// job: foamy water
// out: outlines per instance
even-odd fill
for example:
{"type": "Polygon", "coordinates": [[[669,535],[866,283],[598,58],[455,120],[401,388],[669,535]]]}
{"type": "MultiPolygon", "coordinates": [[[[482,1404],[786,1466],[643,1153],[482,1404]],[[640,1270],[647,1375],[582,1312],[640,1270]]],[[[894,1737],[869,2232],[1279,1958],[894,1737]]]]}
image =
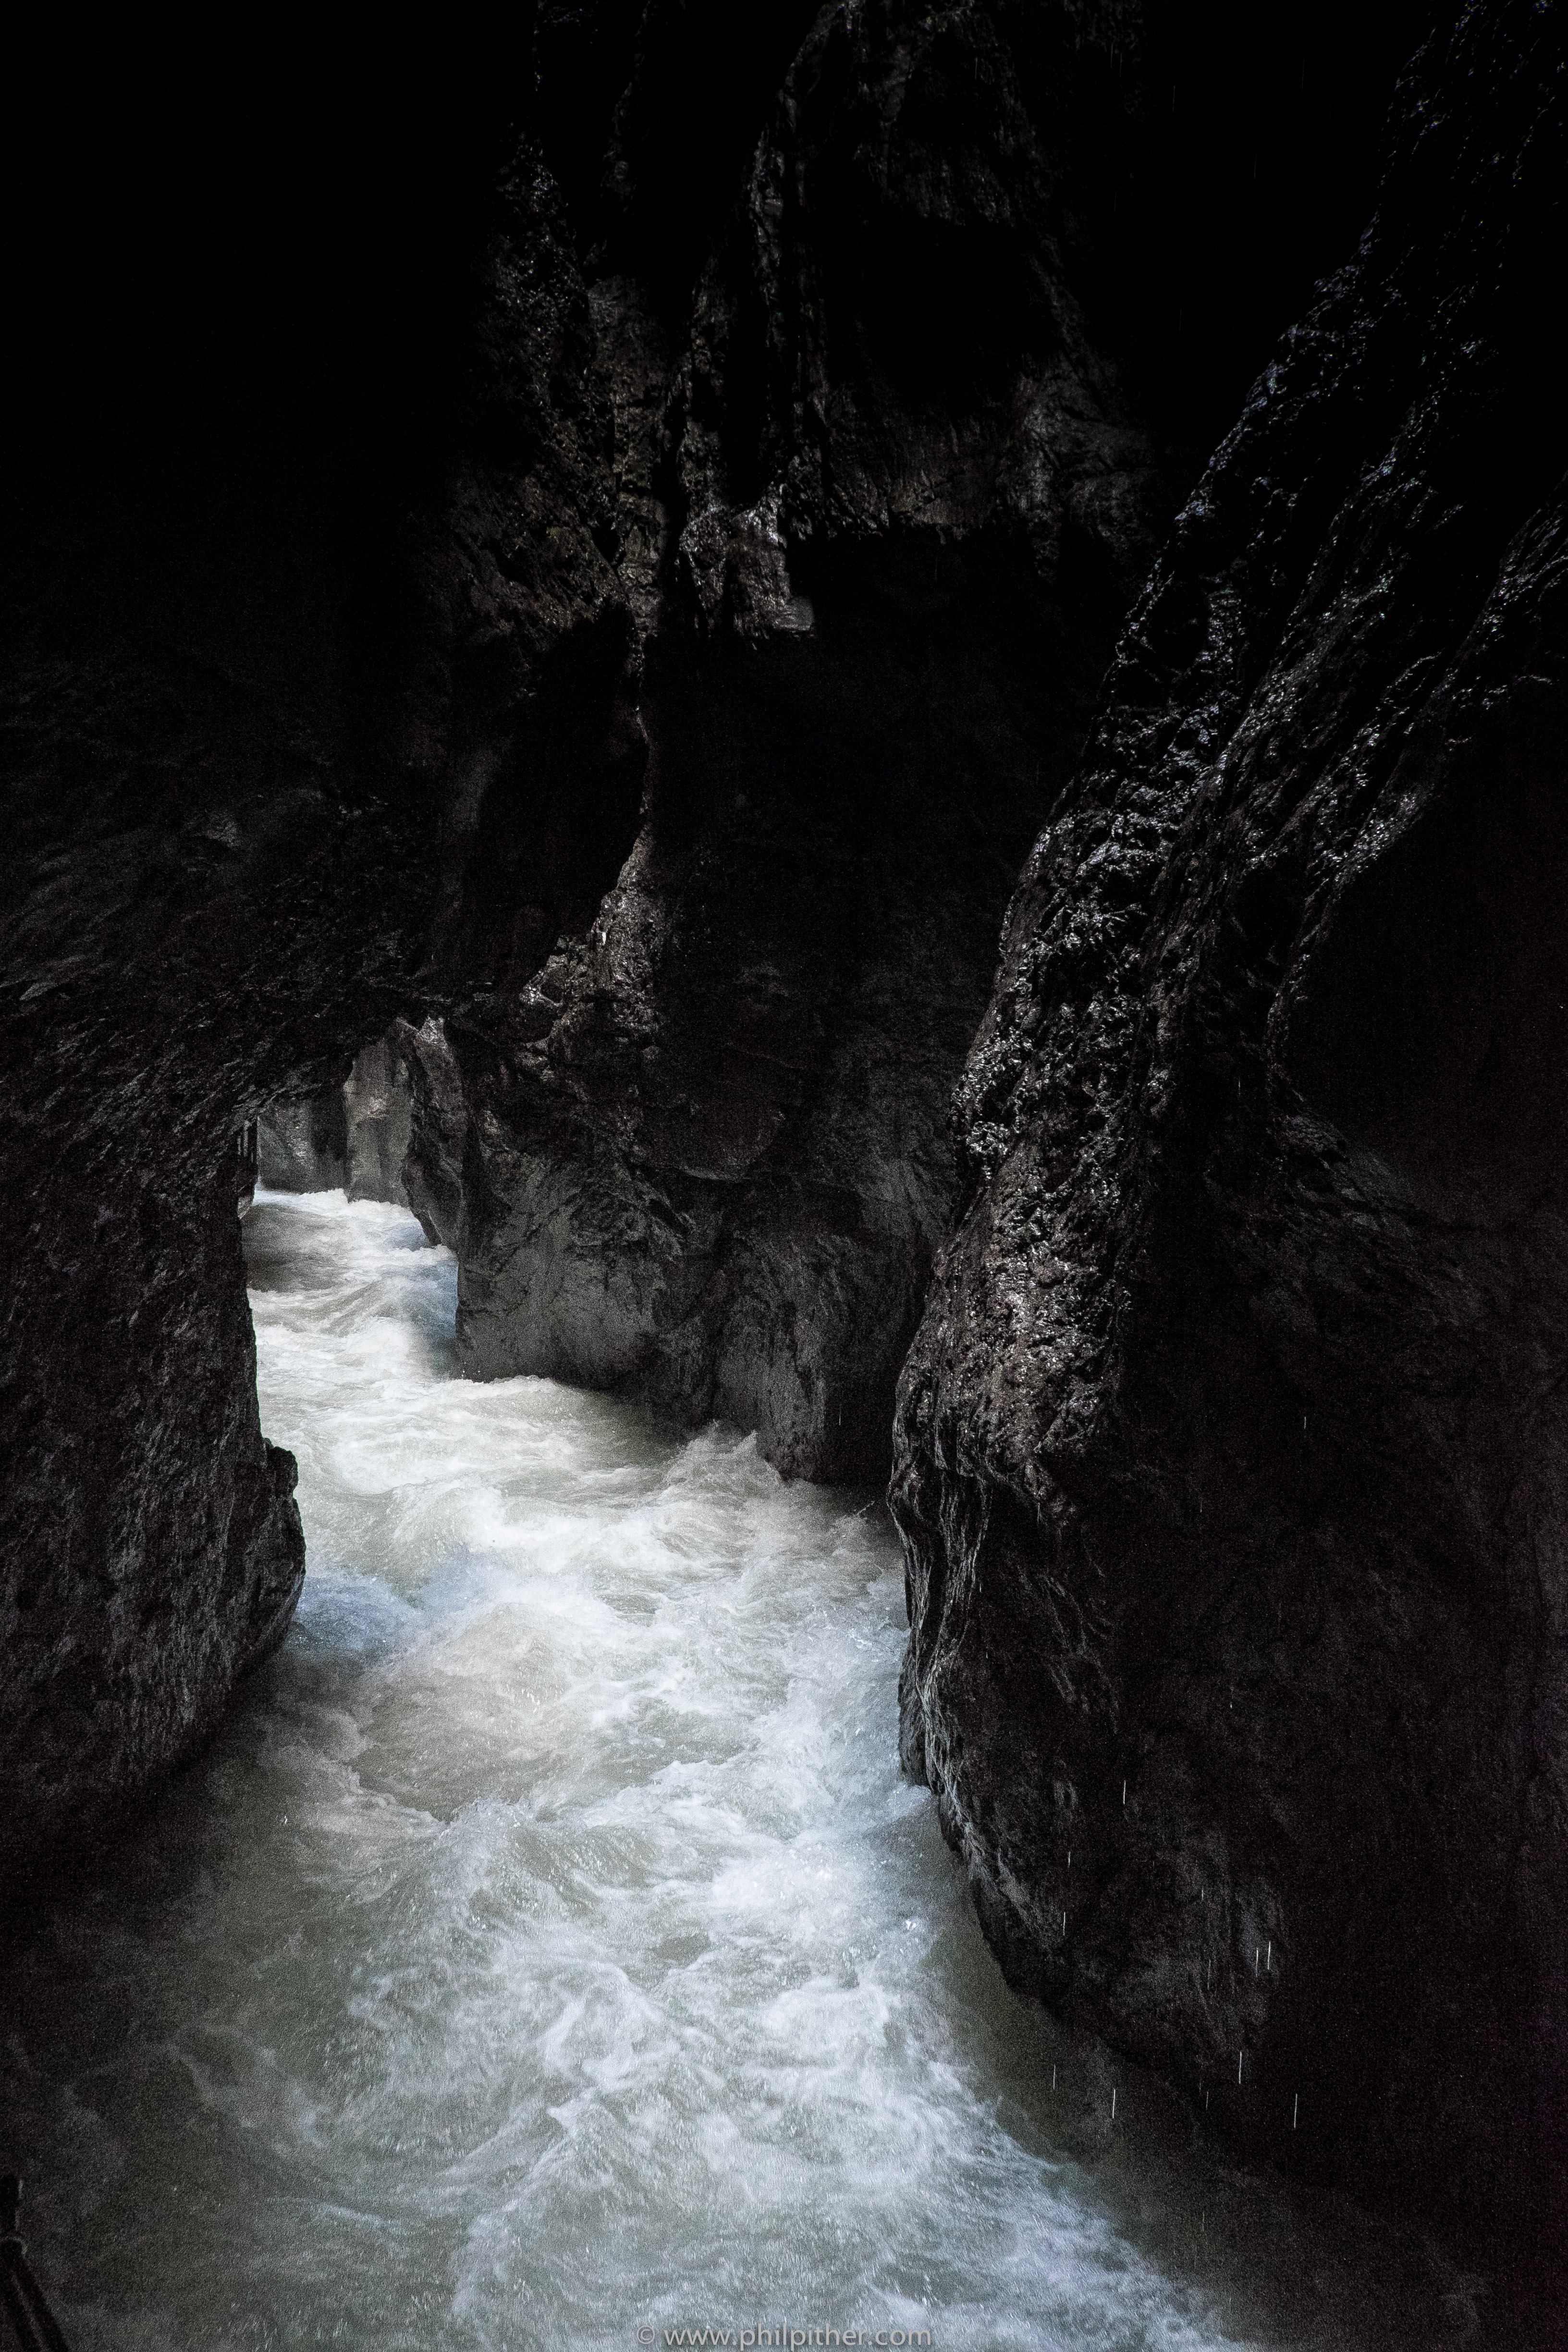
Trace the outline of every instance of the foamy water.
{"type": "Polygon", "coordinates": [[[783,1484],[732,1432],[680,1440],[632,1407],[527,1379],[479,1386],[451,1375],[455,1266],[402,1212],[331,1196],[262,1197],[247,1225],[264,1427],[298,1454],[310,1572],[294,1631],[209,1751],[5,1971],[5,2153],[29,2171],[32,2249],[77,2346],[153,2352],[339,2345],[417,2352],[645,2347],[677,2328],[850,2330],[977,2352],[1460,2343],[1475,2295],[1417,2244],[1226,2172],[1145,2082],[1005,1991],[921,1792],[899,1779],[894,1693],[904,1623],[898,1549],[878,1500],[783,1484]]]}

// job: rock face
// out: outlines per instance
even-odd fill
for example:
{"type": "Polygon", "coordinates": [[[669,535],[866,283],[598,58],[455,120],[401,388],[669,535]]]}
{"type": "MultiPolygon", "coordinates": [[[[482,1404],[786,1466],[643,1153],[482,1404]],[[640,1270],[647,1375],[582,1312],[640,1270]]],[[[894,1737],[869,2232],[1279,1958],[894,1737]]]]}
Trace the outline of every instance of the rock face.
{"type": "Polygon", "coordinates": [[[412,1106],[408,1075],[395,1032],[374,1041],[358,1055],[343,1090],[346,1136],[346,1189],[350,1198],[407,1203],[402,1171],[410,1139],[412,1106]]]}
{"type": "Polygon", "coordinates": [[[910,1575],[904,1753],[930,1780],[1006,1970],[1207,2099],[1254,2150],[1537,2233],[1560,2234],[1568,2171],[1568,1118],[1559,1069],[1568,1039],[1565,445],[1542,291],[1563,272],[1563,22],[1556,10],[1470,8],[1401,85],[1388,174],[1362,249],[1286,340],[1187,505],[1122,635],[1083,763],[1034,849],[1007,919],[1000,974],[958,1097],[968,1194],[900,1386],[894,1496],[910,1575]]]}
{"type": "Polygon", "coordinates": [[[0,945],[7,1114],[0,1141],[0,1218],[7,1289],[0,1388],[7,1504],[0,1531],[0,1888],[105,1821],[185,1756],[289,1618],[303,1564],[290,1463],[260,1433],[236,1208],[251,1181],[234,1148],[268,1104],[332,1097],[354,1067],[343,1132],[321,1139],[367,1176],[395,1153],[394,1112],[354,1055],[400,1013],[440,1003],[439,955],[494,903],[467,883],[477,783],[527,741],[557,746],[508,819],[550,936],[611,879],[632,824],[605,851],[591,792],[563,806],[578,735],[598,725],[619,675],[619,602],[592,534],[596,457],[569,355],[585,311],[574,261],[554,233],[555,194],[530,143],[499,191],[471,114],[459,145],[340,151],[341,180],[307,150],[289,212],[266,152],[210,155],[204,207],[177,172],[161,213],[148,121],[36,158],[46,192],[61,156],[88,176],[90,224],[46,203],[63,308],[20,318],[36,405],[19,419],[0,572],[6,845],[0,945]],[[97,260],[123,237],[135,251],[134,299],[111,283],[83,307],[97,260]],[[115,343],[123,396],[104,414],[101,356],[82,322],[115,343]],[[344,245],[355,252],[352,290],[336,275],[344,245]],[[379,247],[359,216],[370,189],[379,247]]]}
{"type": "Polygon", "coordinates": [[[268,1105],[258,1123],[258,1180],[268,1187],[290,1192],[319,1192],[344,1187],[348,1175],[348,1141],[343,1088],[331,1087],[303,1101],[285,1100],[268,1105]]]}
{"type": "Polygon", "coordinates": [[[1127,104],[1110,68],[1119,21],[1108,11],[1079,48],[1063,15],[1031,41],[1006,8],[864,11],[837,5],[808,26],[673,329],[637,264],[640,121],[658,61],[646,55],[622,108],[612,184],[630,178],[590,305],[605,409],[614,426],[618,567],[639,631],[629,651],[649,755],[640,833],[589,927],[447,1037],[468,1111],[460,1156],[446,1123],[416,1150],[428,1196],[456,1192],[444,1228],[460,1256],[459,1346],[477,1372],[535,1371],[641,1392],[688,1419],[733,1419],[788,1473],[879,1475],[885,1465],[894,1382],[953,1194],[946,1099],[985,997],[1008,881],[1079,744],[1114,631],[1170,510],[1172,465],[1084,318],[1072,160],[1077,142],[1126,136],[1127,104]]]}
{"type": "Polygon", "coordinates": [[[611,437],[607,544],[630,619],[625,672],[647,758],[639,831],[612,890],[545,961],[546,926],[468,933],[465,967],[479,984],[424,1056],[441,1064],[416,1112],[410,1182],[460,1261],[459,1346],[475,1373],[542,1372],[643,1394],[688,1421],[720,1414],[747,1428],[788,1475],[881,1477],[897,1375],[956,1195],[947,1100],[993,977],[995,936],[1019,860],[1077,757],[1114,634],[1194,465],[1185,449],[1214,353],[1154,375],[1116,208],[1125,194],[1142,245],[1166,250],[1139,155],[1163,156],[1166,60],[1139,10],[986,5],[779,11],[753,48],[713,22],[715,69],[731,78],[721,174],[667,159],[683,35],[651,11],[617,116],[603,190],[577,196],[597,238],[587,258],[587,383],[611,437]]]}
{"type": "Polygon", "coordinates": [[[286,1099],[268,1105],[258,1122],[258,1177],[262,1184],[281,1191],[307,1192],[344,1189],[349,1198],[406,1203],[402,1171],[410,1139],[412,1103],[405,1059],[395,1030],[362,1049],[345,1082],[301,1101],[286,1099]]]}
{"type": "Polygon", "coordinates": [[[304,1572],[304,1543],[294,1502],[294,1458],[263,1440],[257,1415],[254,1354],[232,1188],[212,1171],[205,1184],[185,1184],[172,1171],[159,1192],[105,1176],[26,1239],[47,1241],[54,1270],[77,1310],[68,1325],[40,1332],[16,1306],[6,1339],[27,1349],[7,1399],[7,1518],[33,1540],[6,1563],[4,1767],[12,1799],[6,1896],[25,1863],[53,1858],[37,1838],[111,1814],[210,1729],[235,1681],[268,1654],[289,1626],[304,1572]]]}
{"type": "Polygon", "coordinates": [[[237,646],[200,633],[211,612],[146,619],[138,595],[112,614],[41,594],[33,571],[11,607],[5,690],[10,864],[5,944],[6,1118],[0,1156],[6,1314],[0,1384],[7,1503],[0,1542],[0,1758],[8,1794],[0,1853],[5,1881],[157,1779],[212,1726],[234,1683],[286,1627],[304,1564],[289,1459],[263,1442],[236,1210],[250,1186],[233,1137],[296,1070],[321,1078],[398,978],[411,913],[398,884],[412,813],[388,794],[350,802],[330,756],[331,698],[317,678],[236,672],[237,646]]]}

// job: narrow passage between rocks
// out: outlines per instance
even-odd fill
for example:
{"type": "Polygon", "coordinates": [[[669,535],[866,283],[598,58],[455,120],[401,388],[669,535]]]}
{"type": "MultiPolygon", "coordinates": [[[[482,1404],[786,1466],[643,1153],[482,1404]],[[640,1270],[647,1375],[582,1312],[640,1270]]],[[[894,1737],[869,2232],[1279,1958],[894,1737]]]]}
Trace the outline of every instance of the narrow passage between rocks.
{"type": "Polygon", "coordinates": [[[1150,2083],[1005,1989],[923,1792],[897,1775],[894,1693],[904,1624],[900,1555],[879,1499],[784,1483],[732,1432],[678,1437],[635,1407],[535,1379],[469,1383],[449,1367],[456,1266],[398,1208],[263,1193],[247,1225],[264,1428],[298,1454],[310,1570],[295,1629],[208,1751],[37,1929],[5,1982],[5,2094],[28,2166],[33,2253],[83,2352],[216,2352],[341,2344],[379,2352],[646,2347],[705,2328],[734,2345],[813,2329],[943,2347],[1423,2347],[1466,2340],[1469,2294],[1417,2242],[1222,2169],[1150,2083]]]}

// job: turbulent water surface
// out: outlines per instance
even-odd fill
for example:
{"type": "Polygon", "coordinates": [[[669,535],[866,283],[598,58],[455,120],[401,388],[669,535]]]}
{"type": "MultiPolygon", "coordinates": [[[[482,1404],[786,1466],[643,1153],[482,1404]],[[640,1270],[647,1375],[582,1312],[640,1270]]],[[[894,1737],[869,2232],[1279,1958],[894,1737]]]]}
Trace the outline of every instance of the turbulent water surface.
{"type": "Polygon", "coordinates": [[[1058,2032],[1000,1984],[924,1794],[897,1776],[894,1688],[904,1620],[897,1545],[875,1499],[785,1485],[731,1432],[679,1439],[628,1406],[529,1379],[478,1386],[451,1374],[455,1266],[401,1211],[326,1196],[262,1199],[247,1224],[264,1426],[298,1454],[310,1572],[294,1631],[209,1750],[79,1891],[39,1919],[4,1979],[5,2144],[29,2170],[32,2249],[78,2347],[180,2352],[332,2344],[423,2352],[663,2344],[676,2329],[728,2329],[734,2343],[828,2329],[949,2347],[1385,2347],[1473,2341],[1478,2289],[1411,2237],[1289,2199],[1205,2158],[1142,2077],[1058,2032]]]}

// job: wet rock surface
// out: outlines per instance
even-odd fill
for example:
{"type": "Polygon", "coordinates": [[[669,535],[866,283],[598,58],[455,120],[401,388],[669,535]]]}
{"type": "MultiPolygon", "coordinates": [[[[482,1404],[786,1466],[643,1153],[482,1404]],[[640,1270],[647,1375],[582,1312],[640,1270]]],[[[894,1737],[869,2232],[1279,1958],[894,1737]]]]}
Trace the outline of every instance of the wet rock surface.
{"type": "Polygon", "coordinates": [[[596,373],[613,437],[615,551],[637,630],[626,652],[647,759],[639,833],[617,880],[587,925],[527,977],[516,950],[446,1037],[467,1107],[459,1155],[441,1118],[414,1155],[455,1201],[443,1226],[461,1260],[460,1347],[480,1374],[529,1370],[638,1391],[689,1421],[717,1413],[748,1428],[786,1473],[878,1476],[885,1468],[893,1384],[952,1196],[946,1099],[985,994],[1009,879],[1079,741],[1114,628],[1170,512],[1175,466],[1085,319],[1075,254],[1076,146],[1129,131],[1109,15],[1076,47],[1065,16],[1032,40],[1006,11],[826,9],[767,91],[744,54],[727,60],[761,122],[725,184],[683,191],[695,284],[673,316],[646,215],[671,203],[645,140],[660,62],[646,45],[617,117],[605,243],[590,272],[596,373]]]}
{"type": "Polygon", "coordinates": [[[1502,5],[1434,40],[1401,89],[1390,168],[1363,248],[1287,339],[1184,509],[1122,635],[1083,763],[1034,849],[1006,920],[1000,975],[958,1095],[967,1196],[900,1385],[894,1501],[909,1557],[912,1634],[903,1688],[906,1760],[930,1780],[1007,1971],[1184,2084],[1257,2154],[1550,2240],[1561,2235],[1568,2129],[1563,1336],[1568,1328],[1563,1055],[1564,449],[1538,289],[1563,270],[1562,22],[1556,12],[1502,5]]]}
{"type": "MultiPolygon", "coordinates": [[[[947,1098],[993,977],[995,936],[1019,860],[1079,753],[1113,636],[1195,462],[1226,357],[1213,338],[1175,372],[1151,349],[1150,320],[1180,337],[1147,256],[1168,254],[1176,215],[1233,293],[1231,331],[1257,331],[1256,293],[1205,218],[1154,193],[1177,94],[1164,84],[1178,28],[1129,9],[1040,10],[987,6],[782,11],[752,37],[701,19],[726,95],[724,145],[672,162],[666,139],[688,28],[647,16],[596,187],[559,137],[554,163],[585,225],[590,373],[611,447],[610,546],[631,620],[625,670],[646,765],[636,843],[603,903],[535,971],[544,928],[468,929],[464,957],[477,985],[445,1028],[428,1129],[416,1108],[411,1181],[462,1265],[459,1346],[477,1373],[536,1372],[637,1391],[689,1422],[718,1414],[750,1429],[786,1475],[879,1478],[886,1471],[894,1382],[956,1194],[947,1098]]],[[[1185,58],[1202,92],[1215,66],[1197,35],[1185,58]]],[[[506,792],[492,789],[482,824],[502,845],[506,792]]]]}
{"type": "Polygon", "coordinates": [[[395,1028],[361,1050],[345,1081],[301,1101],[287,1098],[267,1105],[258,1123],[258,1180],[263,1185],[281,1191],[306,1192],[343,1189],[351,1199],[372,1199],[407,1204],[402,1171],[411,1137],[412,1098],[405,1057],[395,1028]]]}
{"type": "Polygon", "coordinates": [[[406,1204],[402,1171],[411,1137],[412,1100],[406,1065],[395,1031],[363,1048],[344,1086],[346,1143],[346,1190],[350,1199],[370,1199],[406,1204]]]}
{"type": "Polygon", "coordinates": [[[907,1756],[931,1778],[1008,1970],[1194,2090],[1254,2150],[1497,2216],[1541,2214],[1562,2179],[1556,1171],[1557,616],[1549,289],[1557,279],[1556,16],[1488,5],[1420,68],[1369,244],[1312,308],[1309,284],[1354,247],[1387,83],[1426,13],[1318,11],[1309,30],[1225,12],[1094,7],[542,7],[527,54],[494,59],[492,110],[308,122],[293,143],[228,121],[142,219],[112,143],[62,148],[94,201],[47,237],[70,316],[22,323],[35,394],[5,541],[6,1342],[0,1420],[11,1454],[0,1570],[6,1882],[179,1761],[288,1616],[300,1566],[288,1469],[259,1432],[236,1223],[235,1132],[288,1103],[316,1171],[406,1197],[461,1260],[460,1341],[475,1371],[548,1370],[741,1423],[789,1473],[880,1475],[898,1365],[955,1219],[903,1391],[896,1493],[912,1563],[907,1756]],[[1146,566],[1281,326],[1300,315],[1141,593],[1146,566]]]}
{"type": "Polygon", "coordinates": [[[285,1191],[313,1192],[344,1187],[348,1174],[347,1133],[342,1087],[331,1087],[303,1101],[282,1100],[268,1105],[258,1121],[258,1178],[262,1185],[285,1191]]]}
{"type": "MultiPolygon", "coordinates": [[[[367,1178],[394,1146],[368,1087],[333,1133],[311,1136],[310,1101],[336,1102],[365,1042],[438,996],[430,944],[449,934],[479,766],[510,730],[550,725],[546,656],[584,616],[592,636],[609,576],[574,504],[584,472],[568,352],[582,303],[532,151],[494,187],[503,122],[419,149],[427,183],[389,142],[310,154],[281,207],[269,167],[232,122],[197,214],[186,182],[163,189],[146,152],[122,155],[125,126],[58,150],[82,173],[43,235],[70,302],[22,318],[37,366],[24,377],[0,587],[4,615],[5,1126],[0,1142],[0,1207],[7,1280],[0,1390],[7,1503],[0,1539],[0,1862],[7,1891],[191,1752],[247,1668],[286,1627],[303,1563],[289,1460],[262,1438],[236,1211],[250,1187],[234,1139],[279,1100],[300,1106],[306,1171],[342,1182],[357,1142],[367,1178]],[[494,551],[527,541],[545,498],[552,532],[540,582],[505,579],[494,551]],[[89,331],[119,332],[128,371],[120,406],[103,415],[89,331]],[[113,278],[83,310],[82,278],[126,236],[140,257],[134,302],[113,278]],[[113,231],[89,230],[73,209],[120,165],[113,231]],[[368,201],[383,245],[358,243],[352,295],[335,275],[368,201]]],[[[539,824],[559,844],[563,824],[543,784],[539,824]]]]}

